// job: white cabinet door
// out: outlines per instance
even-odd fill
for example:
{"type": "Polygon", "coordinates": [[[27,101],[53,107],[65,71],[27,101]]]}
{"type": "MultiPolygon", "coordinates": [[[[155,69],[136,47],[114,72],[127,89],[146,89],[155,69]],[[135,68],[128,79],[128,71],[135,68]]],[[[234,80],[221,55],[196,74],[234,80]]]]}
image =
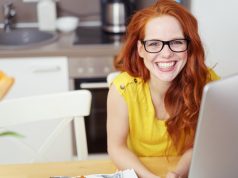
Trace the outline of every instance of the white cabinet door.
{"type": "MultiPolygon", "coordinates": [[[[61,92],[69,90],[68,77],[68,61],[66,57],[35,57],[31,58],[12,58],[0,59],[0,70],[4,71],[6,74],[15,78],[15,83],[4,99],[51,93],[56,92],[61,92]]],[[[18,132],[25,136],[24,138],[4,137],[0,137],[0,163],[27,163],[32,161],[32,155],[34,155],[34,148],[36,148],[43,143],[46,137],[57,125],[60,121],[51,121],[28,124],[5,128],[6,129],[18,132]],[[17,144],[20,149],[15,149],[17,144]],[[31,148],[28,146],[31,145],[31,148]]],[[[74,155],[73,150],[72,134],[71,123],[61,133],[61,134],[42,158],[45,161],[63,161],[72,160],[74,155]]]]}
{"type": "Polygon", "coordinates": [[[68,78],[68,63],[66,57],[36,57],[32,58],[18,58],[0,59],[0,70],[4,71],[6,74],[15,78],[15,82],[13,86],[5,98],[13,98],[18,97],[35,95],[51,93],[56,92],[61,92],[69,90],[68,78]]]}

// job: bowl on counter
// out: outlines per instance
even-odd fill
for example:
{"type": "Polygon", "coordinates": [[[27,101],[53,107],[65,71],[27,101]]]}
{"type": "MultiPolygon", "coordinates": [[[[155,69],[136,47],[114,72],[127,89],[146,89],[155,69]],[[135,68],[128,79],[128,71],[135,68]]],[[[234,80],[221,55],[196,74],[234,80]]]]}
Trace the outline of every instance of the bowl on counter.
{"type": "Polygon", "coordinates": [[[79,19],[79,18],[72,16],[64,16],[66,17],[61,17],[56,20],[56,27],[58,31],[65,33],[69,33],[74,31],[78,27],[79,19]]]}

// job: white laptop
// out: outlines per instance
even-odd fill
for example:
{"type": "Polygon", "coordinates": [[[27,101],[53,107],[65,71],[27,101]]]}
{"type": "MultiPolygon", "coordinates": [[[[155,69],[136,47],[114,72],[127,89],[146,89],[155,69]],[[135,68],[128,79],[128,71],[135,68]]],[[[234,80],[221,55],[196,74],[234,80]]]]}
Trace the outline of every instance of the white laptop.
{"type": "Polygon", "coordinates": [[[234,75],[223,79],[218,81],[212,82],[205,86],[200,110],[199,119],[195,140],[192,161],[189,173],[189,178],[238,178],[238,75],[234,75]]]}

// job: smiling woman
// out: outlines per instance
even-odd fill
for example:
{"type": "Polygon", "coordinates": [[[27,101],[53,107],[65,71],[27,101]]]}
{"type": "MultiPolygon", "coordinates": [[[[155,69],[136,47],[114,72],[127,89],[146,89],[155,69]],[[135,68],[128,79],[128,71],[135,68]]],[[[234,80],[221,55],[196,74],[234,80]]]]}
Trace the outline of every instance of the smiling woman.
{"type": "Polygon", "coordinates": [[[157,0],[154,4],[135,13],[128,24],[124,43],[116,59],[116,66],[121,72],[112,82],[109,90],[107,103],[107,124],[108,152],[113,161],[119,169],[134,168],[139,177],[159,178],[161,176],[154,173],[141,163],[138,157],[145,156],[153,157],[164,156],[182,156],[177,166],[174,171],[168,173],[167,178],[187,177],[189,167],[190,157],[192,151],[203,88],[207,82],[217,79],[219,77],[205,65],[205,58],[203,46],[199,36],[197,20],[191,13],[178,3],[173,0],[157,0]]]}

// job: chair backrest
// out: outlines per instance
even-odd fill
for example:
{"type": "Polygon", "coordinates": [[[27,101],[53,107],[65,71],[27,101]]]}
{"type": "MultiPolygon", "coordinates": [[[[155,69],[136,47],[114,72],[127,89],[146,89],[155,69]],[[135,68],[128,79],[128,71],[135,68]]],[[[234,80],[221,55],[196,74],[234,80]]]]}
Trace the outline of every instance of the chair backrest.
{"type": "MultiPolygon", "coordinates": [[[[4,100],[0,102],[0,128],[10,129],[12,125],[18,126],[35,122],[43,121],[56,120],[60,120],[57,125],[51,133],[49,133],[47,138],[43,141],[41,145],[37,146],[37,149],[32,147],[28,144],[26,145],[23,138],[15,138],[20,141],[23,140],[22,143],[28,151],[33,153],[33,157],[30,162],[38,162],[39,159],[40,162],[49,161],[41,158],[48,157],[44,155],[47,150],[50,146],[54,145],[54,140],[61,132],[64,129],[65,125],[71,123],[73,120],[74,130],[73,128],[75,134],[73,138],[75,138],[77,155],[78,159],[86,159],[88,154],[87,150],[86,131],[85,133],[84,116],[89,116],[91,105],[91,95],[90,91],[86,90],[76,90],[67,92],[50,94],[46,95],[36,96],[27,97],[4,100]]],[[[0,143],[0,154],[1,152],[1,141],[0,143]]],[[[55,148],[55,151],[62,148],[55,148]]],[[[6,138],[0,137],[0,140],[6,138]]],[[[2,162],[0,157],[0,163],[2,162]]]]}

